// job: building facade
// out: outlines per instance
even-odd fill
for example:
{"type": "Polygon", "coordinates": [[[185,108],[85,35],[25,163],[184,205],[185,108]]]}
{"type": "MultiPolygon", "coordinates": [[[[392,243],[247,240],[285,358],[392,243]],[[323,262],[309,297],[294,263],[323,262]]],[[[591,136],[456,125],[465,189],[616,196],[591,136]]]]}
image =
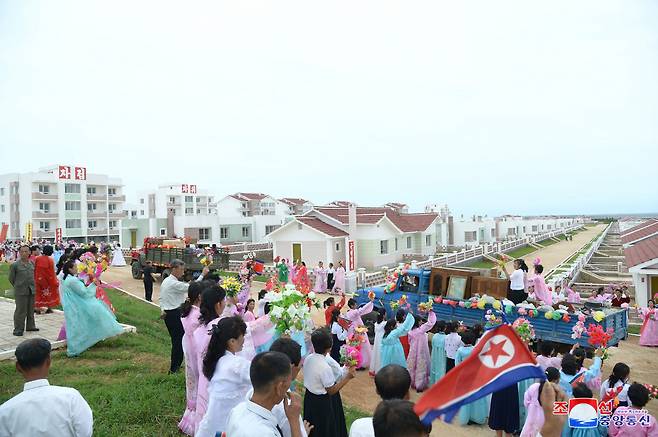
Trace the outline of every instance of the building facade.
{"type": "Polygon", "coordinates": [[[30,231],[33,238],[54,240],[58,238],[63,241],[74,240],[79,242],[98,241],[120,241],[122,221],[125,217],[124,206],[125,199],[121,179],[99,174],[86,173],[88,168],[68,165],[54,165],[42,168],[35,172],[7,174],[0,176],[0,222],[7,225],[7,239],[28,238],[30,231]]]}
{"type": "MultiPolygon", "coordinates": [[[[289,220],[295,209],[290,207],[290,202],[284,202],[266,194],[260,193],[246,193],[240,192],[225,197],[217,202],[217,213],[219,220],[219,238],[215,240],[222,244],[230,244],[242,242],[260,242],[265,240],[266,236],[289,220]]],[[[299,207],[304,209],[303,202],[299,207]]]]}

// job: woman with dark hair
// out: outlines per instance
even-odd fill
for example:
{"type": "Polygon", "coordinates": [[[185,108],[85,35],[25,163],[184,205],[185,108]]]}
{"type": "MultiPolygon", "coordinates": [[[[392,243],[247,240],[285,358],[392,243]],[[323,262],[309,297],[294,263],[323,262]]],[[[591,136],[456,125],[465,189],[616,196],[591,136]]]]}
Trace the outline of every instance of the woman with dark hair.
{"type": "Polygon", "coordinates": [[[222,318],[211,330],[212,334],[203,362],[203,375],[210,380],[209,391],[209,405],[194,437],[214,437],[226,430],[227,418],[232,409],[244,400],[251,386],[250,373],[250,366],[251,362],[238,355],[243,346],[247,327],[243,320],[238,316],[222,318]]]}
{"type": "Polygon", "coordinates": [[[600,399],[602,400],[607,397],[609,399],[617,399],[618,403],[618,406],[628,406],[628,392],[629,386],[628,381],[630,374],[630,367],[624,363],[620,362],[615,364],[613,370],[608,379],[603,382],[600,389],[600,399]]]}
{"type": "Polygon", "coordinates": [[[536,258],[534,265],[534,273],[535,275],[532,279],[533,286],[536,300],[545,305],[553,305],[552,292],[548,288],[548,287],[543,276],[543,271],[544,269],[540,262],[539,258],[536,258]]]}
{"type": "Polygon", "coordinates": [[[185,332],[183,336],[182,344],[185,361],[186,389],[186,408],[183,416],[178,425],[179,429],[184,433],[190,436],[194,435],[194,422],[199,371],[197,360],[197,356],[193,339],[193,334],[200,323],[199,319],[200,313],[199,308],[201,291],[208,285],[205,281],[201,282],[192,282],[188,288],[188,296],[185,302],[181,306],[181,321],[185,332]]]}
{"type": "Polygon", "coordinates": [[[47,244],[43,249],[43,254],[36,257],[34,264],[35,284],[36,289],[34,306],[39,309],[46,308],[46,313],[52,313],[52,308],[56,307],[60,304],[59,283],[55,271],[54,261],[51,257],[53,253],[53,247],[47,244]]]}
{"type": "Polygon", "coordinates": [[[335,361],[340,362],[340,349],[345,343],[347,336],[347,331],[341,326],[339,322],[340,314],[340,310],[334,307],[331,317],[331,325],[332,343],[332,347],[330,355],[335,361]]]}
{"type": "Polygon", "coordinates": [[[310,289],[310,283],[307,268],[304,261],[298,261],[296,268],[296,272],[295,274],[293,283],[298,287],[302,289],[310,289]]]}
{"type": "MultiPolygon", "coordinates": [[[[361,317],[372,312],[374,307],[374,295],[368,303],[359,308],[357,308],[356,300],[350,298],[347,304],[349,309],[346,313],[345,316],[351,323],[348,329],[348,333],[351,334],[358,328],[364,326],[364,323],[361,317]]],[[[361,369],[369,367],[372,353],[372,347],[369,341],[369,338],[367,332],[362,336],[361,349],[361,358],[358,367],[361,369]]]]}
{"type": "Polygon", "coordinates": [[[400,337],[407,334],[413,327],[415,322],[414,316],[409,311],[403,323],[399,325],[397,319],[391,319],[386,322],[384,329],[384,334],[382,339],[381,356],[381,362],[380,364],[382,368],[390,364],[397,364],[407,369],[407,363],[402,345],[400,342],[400,337]]]}
{"type": "Polygon", "coordinates": [[[208,389],[209,379],[203,374],[203,360],[209,343],[211,338],[211,332],[212,326],[218,323],[226,305],[226,291],[215,283],[202,291],[199,309],[199,325],[193,333],[193,342],[198,372],[197,399],[196,397],[195,413],[192,421],[196,430],[204,416],[208,403],[208,389]]]}
{"type": "Polygon", "coordinates": [[[647,308],[639,308],[638,313],[643,320],[643,323],[640,330],[640,337],[639,344],[642,346],[658,346],[658,309],[656,309],[654,300],[648,300],[647,308]]]}
{"type": "Polygon", "coordinates": [[[516,259],[513,263],[514,271],[510,275],[505,266],[502,266],[503,272],[510,282],[510,285],[507,298],[515,304],[525,301],[528,297],[526,290],[527,286],[527,279],[528,267],[523,259],[516,259]]]}
{"type": "Polygon", "coordinates": [[[245,322],[252,322],[256,320],[255,313],[254,315],[255,304],[255,300],[251,298],[247,300],[247,301],[243,316],[242,316],[245,322]]]}
{"type": "Polygon", "coordinates": [[[63,282],[62,299],[66,326],[67,356],[77,356],[98,342],[123,332],[123,328],[116,320],[115,316],[103,302],[96,298],[96,283],[92,282],[86,287],[83,281],[75,276],[77,270],[74,259],[70,259],[65,264],[63,269],[65,273],[63,282]]]}
{"type": "Polygon", "coordinates": [[[335,300],[334,297],[330,297],[325,300],[323,304],[325,315],[326,326],[331,327],[331,316],[334,309],[338,309],[340,311],[346,303],[346,299],[344,293],[340,292],[341,299],[338,304],[335,304],[335,300]]]}

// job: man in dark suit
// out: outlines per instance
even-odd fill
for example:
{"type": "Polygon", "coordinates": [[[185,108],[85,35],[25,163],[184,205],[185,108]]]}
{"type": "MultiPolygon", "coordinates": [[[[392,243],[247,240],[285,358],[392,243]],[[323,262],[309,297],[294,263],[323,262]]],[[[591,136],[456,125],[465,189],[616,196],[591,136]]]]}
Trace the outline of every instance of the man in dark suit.
{"type": "Polygon", "coordinates": [[[35,325],[34,312],[35,295],[34,264],[29,260],[30,254],[30,248],[26,245],[22,245],[19,250],[19,259],[11,265],[9,273],[9,281],[12,285],[14,289],[14,297],[16,306],[14,314],[14,328],[13,335],[18,336],[23,336],[24,330],[31,331],[40,331],[35,325]]]}
{"type": "Polygon", "coordinates": [[[150,302],[152,301],[153,285],[155,280],[153,276],[152,277],[153,272],[152,261],[147,261],[145,266],[143,269],[143,280],[145,291],[145,299],[150,302]]]}

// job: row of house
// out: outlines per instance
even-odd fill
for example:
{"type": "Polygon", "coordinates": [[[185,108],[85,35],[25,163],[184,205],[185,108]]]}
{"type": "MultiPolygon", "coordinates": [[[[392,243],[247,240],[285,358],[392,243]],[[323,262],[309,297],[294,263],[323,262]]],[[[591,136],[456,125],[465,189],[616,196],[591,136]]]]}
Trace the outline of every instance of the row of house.
{"type": "Polygon", "coordinates": [[[652,298],[658,294],[658,220],[654,219],[643,220],[633,226],[623,226],[628,221],[620,221],[620,235],[627,267],[632,276],[633,282],[635,289],[635,302],[642,307],[646,307],[648,300],[652,298]]]}

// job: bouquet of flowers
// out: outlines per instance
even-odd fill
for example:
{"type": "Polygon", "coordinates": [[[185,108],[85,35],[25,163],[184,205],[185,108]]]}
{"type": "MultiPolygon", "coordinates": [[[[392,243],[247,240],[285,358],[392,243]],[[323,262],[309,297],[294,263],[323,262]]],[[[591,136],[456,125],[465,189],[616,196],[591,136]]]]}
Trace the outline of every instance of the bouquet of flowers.
{"type": "Polygon", "coordinates": [[[236,278],[232,276],[222,278],[221,286],[226,290],[227,296],[231,297],[235,297],[242,290],[243,284],[236,278]]]}
{"type": "Polygon", "coordinates": [[[93,282],[96,282],[96,298],[104,302],[113,313],[115,310],[103,288],[100,277],[103,272],[107,270],[109,264],[106,255],[100,256],[97,260],[92,252],[87,252],[80,256],[78,264],[77,263],[78,278],[84,281],[87,286],[93,282]]]}
{"type": "Polygon", "coordinates": [[[583,321],[580,320],[576,322],[576,323],[572,328],[572,333],[571,338],[574,339],[578,339],[582,337],[582,336],[586,331],[585,325],[583,321]]]}
{"type": "Polygon", "coordinates": [[[506,263],[510,261],[510,259],[507,255],[503,254],[502,255],[497,264],[500,269],[502,270],[504,267],[506,263]]]}
{"type": "Polygon", "coordinates": [[[356,347],[346,343],[340,347],[340,363],[348,367],[357,367],[362,358],[360,347],[356,347]]]}
{"type": "Polygon", "coordinates": [[[513,322],[512,327],[519,336],[525,343],[529,343],[533,341],[535,337],[535,332],[533,326],[526,318],[520,317],[513,322]]]}
{"type": "Polygon", "coordinates": [[[204,267],[209,267],[213,262],[213,253],[211,249],[206,248],[204,252],[197,254],[197,257],[201,257],[200,262],[204,267]]]}
{"type": "Polygon", "coordinates": [[[397,310],[398,308],[407,309],[411,306],[410,305],[407,301],[407,297],[404,293],[399,300],[390,302],[390,306],[393,311],[397,310]]]}
{"type": "Polygon", "coordinates": [[[266,294],[265,298],[270,304],[271,308],[269,314],[270,319],[275,326],[276,333],[289,335],[294,331],[310,331],[312,327],[310,308],[314,306],[319,309],[319,304],[313,292],[305,294],[296,289],[294,285],[288,283],[282,292],[275,291],[271,291],[266,294]]]}
{"type": "Polygon", "coordinates": [[[649,384],[642,384],[648,389],[649,393],[649,399],[658,399],[658,386],[653,385],[649,384]]]}
{"type": "Polygon", "coordinates": [[[418,311],[422,313],[428,313],[432,310],[433,306],[433,301],[431,297],[427,302],[422,302],[418,304],[418,311]]]}
{"type": "Polygon", "coordinates": [[[496,315],[492,310],[487,310],[485,317],[486,322],[485,323],[485,329],[489,329],[493,328],[502,324],[503,322],[501,317],[496,315]]]}
{"type": "Polygon", "coordinates": [[[397,270],[392,273],[386,276],[384,289],[385,293],[391,293],[395,291],[398,278],[399,274],[397,270]]]}
{"type": "Polygon", "coordinates": [[[590,324],[587,330],[588,339],[588,343],[595,348],[602,348],[603,352],[602,361],[608,358],[607,346],[608,342],[612,337],[613,332],[614,332],[612,328],[608,328],[608,330],[603,330],[602,326],[598,324],[590,324]]]}

